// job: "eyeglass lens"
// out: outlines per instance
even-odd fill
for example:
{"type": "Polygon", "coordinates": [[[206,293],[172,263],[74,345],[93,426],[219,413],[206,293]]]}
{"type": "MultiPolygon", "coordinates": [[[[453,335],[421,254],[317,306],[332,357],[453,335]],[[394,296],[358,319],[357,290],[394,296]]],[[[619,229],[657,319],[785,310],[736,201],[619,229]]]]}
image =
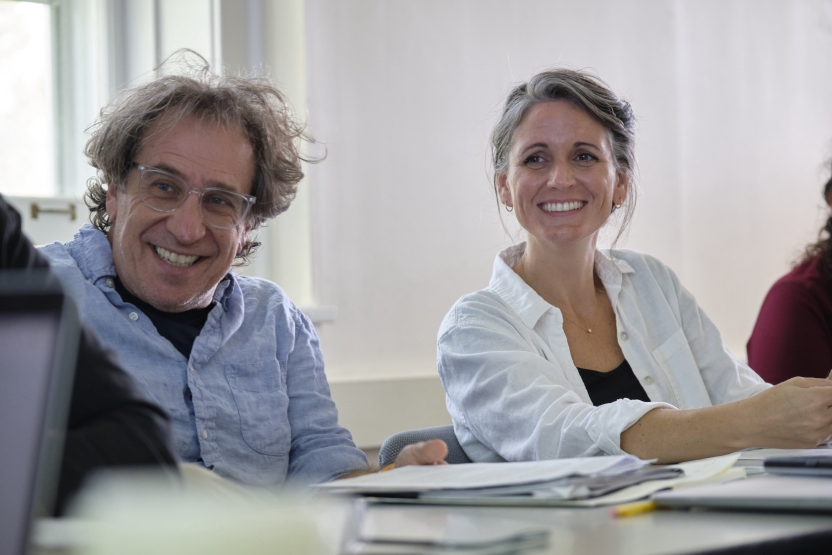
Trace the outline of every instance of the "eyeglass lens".
{"type": "MultiPolygon", "coordinates": [[[[172,176],[162,172],[145,167],[140,172],[140,190],[142,199],[149,207],[162,212],[172,212],[182,205],[190,193],[190,189],[188,185],[172,176]]],[[[225,229],[233,228],[242,220],[249,206],[248,200],[240,194],[218,188],[206,188],[201,192],[200,205],[200,213],[205,223],[214,227],[225,229]]]]}

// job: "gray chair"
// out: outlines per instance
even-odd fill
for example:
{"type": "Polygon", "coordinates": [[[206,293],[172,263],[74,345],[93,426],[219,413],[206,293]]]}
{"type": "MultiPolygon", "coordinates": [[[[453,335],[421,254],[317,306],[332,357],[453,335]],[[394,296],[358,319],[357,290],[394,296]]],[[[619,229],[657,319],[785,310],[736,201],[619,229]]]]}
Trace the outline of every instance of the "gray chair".
{"type": "Polygon", "coordinates": [[[452,425],[448,425],[400,432],[391,436],[384,441],[379,452],[379,465],[381,469],[394,462],[400,451],[407,445],[433,439],[441,439],[448,445],[448,454],[445,460],[450,464],[472,463],[460,445],[455,435],[452,425]]]}

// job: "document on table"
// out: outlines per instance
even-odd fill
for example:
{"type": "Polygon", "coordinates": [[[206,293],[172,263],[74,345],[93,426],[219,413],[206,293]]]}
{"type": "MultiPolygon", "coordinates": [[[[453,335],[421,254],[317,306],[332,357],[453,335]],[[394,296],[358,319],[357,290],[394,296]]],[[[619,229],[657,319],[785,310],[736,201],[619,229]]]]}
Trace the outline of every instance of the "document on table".
{"type": "MultiPolygon", "coordinates": [[[[646,470],[666,470],[673,471],[662,479],[649,479],[633,482],[603,495],[589,496],[577,491],[578,495],[559,494],[549,481],[512,488],[493,488],[490,495],[488,489],[426,489],[409,498],[393,498],[383,489],[368,493],[387,503],[399,503],[496,506],[578,506],[591,507],[625,503],[646,498],[658,491],[719,483],[745,478],[744,468],[732,468],[739,455],[734,454],[724,456],[659,467],[639,467],[616,476],[625,480],[632,474],[642,473],[646,470]]],[[[514,473],[509,469],[515,465],[527,463],[487,463],[502,466],[504,477],[514,473]]],[[[562,477],[561,485],[569,482],[570,478],[562,477]]],[[[580,477],[576,479],[592,481],[592,477],[580,477]]],[[[558,462],[575,461],[580,459],[565,459],[558,462]]],[[[471,465],[453,465],[463,469],[471,465]]],[[[361,490],[353,491],[357,493],[365,493],[361,490]]],[[[586,470],[585,463],[581,468],[586,470]]],[[[568,492],[565,485],[563,491],[568,492]]]]}
{"type": "Polygon", "coordinates": [[[751,460],[760,461],[772,457],[785,457],[828,456],[832,457],[832,445],[824,444],[812,449],[785,449],[763,448],[755,448],[746,450],[739,452],[739,458],[743,461],[751,460]]]}
{"type": "Polygon", "coordinates": [[[571,476],[612,476],[630,473],[646,466],[650,463],[629,455],[504,463],[475,463],[454,465],[410,466],[394,469],[390,471],[330,482],[320,486],[321,490],[367,494],[380,493],[418,493],[442,490],[466,490],[547,483],[571,476]]]}
{"type": "Polygon", "coordinates": [[[677,491],[663,492],[654,497],[658,505],[674,507],[700,507],[746,509],[759,509],[785,511],[805,511],[832,512],[832,480],[827,478],[769,475],[762,475],[746,480],[718,486],[709,485],[677,491]]]}
{"type": "Polygon", "coordinates": [[[434,493],[422,494],[417,502],[467,505],[538,506],[570,506],[593,507],[626,503],[646,498],[659,491],[719,483],[745,478],[744,468],[731,468],[737,459],[736,454],[670,465],[660,468],[678,471],[675,477],[648,480],[615,490],[607,494],[593,497],[560,497],[541,495],[524,496],[482,497],[477,499],[461,495],[455,498],[445,494],[440,501],[434,493]]]}
{"type": "Polygon", "coordinates": [[[685,489],[691,487],[718,484],[746,478],[745,468],[734,467],[738,454],[723,456],[670,465],[673,468],[679,468],[683,470],[684,476],[678,478],[661,481],[650,481],[625,488],[607,495],[591,499],[560,502],[561,506],[578,506],[591,507],[627,503],[647,498],[660,491],[685,489]]]}

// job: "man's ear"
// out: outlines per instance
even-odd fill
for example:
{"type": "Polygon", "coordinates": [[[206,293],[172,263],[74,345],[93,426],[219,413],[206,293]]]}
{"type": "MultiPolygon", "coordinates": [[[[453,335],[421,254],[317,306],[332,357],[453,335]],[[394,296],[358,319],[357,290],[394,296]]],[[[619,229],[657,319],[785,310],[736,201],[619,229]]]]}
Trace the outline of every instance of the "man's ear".
{"type": "Polygon", "coordinates": [[[507,178],[506,174],[502,173],[496,176],[496,184],[498,195],[501,201],[505,206],[510,208],[513,207],[513,201],[510,190],[507,183],[507,178]]]}
{"type": "Polygon", "coordinates": [[[236,251],[237,254],[241,253],[246,243],[249,239],[249,233],[252,231],[253,227],[250,223],[244,227],[243,232],[240,237],[238,243],[238,247],[236,251]]]}
{"type": "Polygon", "coordinates": [[[113,184],[107,184],[106,197],[105,204],[107,212],[107,216],[111,224],[115,222],[118,209],[118,187],[113,184]]]}

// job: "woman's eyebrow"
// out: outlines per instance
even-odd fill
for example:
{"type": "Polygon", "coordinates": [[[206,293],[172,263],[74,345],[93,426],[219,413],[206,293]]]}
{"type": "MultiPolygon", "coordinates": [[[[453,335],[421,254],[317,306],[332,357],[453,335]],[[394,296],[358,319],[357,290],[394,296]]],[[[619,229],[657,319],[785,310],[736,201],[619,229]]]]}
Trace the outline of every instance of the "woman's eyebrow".
{"type": "Polygon", "coordinates": [[[521,154],[533,149],[542,147],[543,148],[548,148],[547,144],[543,142],[537,142],[535,143],[523,148],[521,151],[521,154]]]}
{"type": "Polygon", "coordinates": [[[596,145],[596,144],[588,142],[579,141],[574,143],[573,142],[573,147],[590,147],[597,150],[601,150],[601,148],[596,145]]]}

